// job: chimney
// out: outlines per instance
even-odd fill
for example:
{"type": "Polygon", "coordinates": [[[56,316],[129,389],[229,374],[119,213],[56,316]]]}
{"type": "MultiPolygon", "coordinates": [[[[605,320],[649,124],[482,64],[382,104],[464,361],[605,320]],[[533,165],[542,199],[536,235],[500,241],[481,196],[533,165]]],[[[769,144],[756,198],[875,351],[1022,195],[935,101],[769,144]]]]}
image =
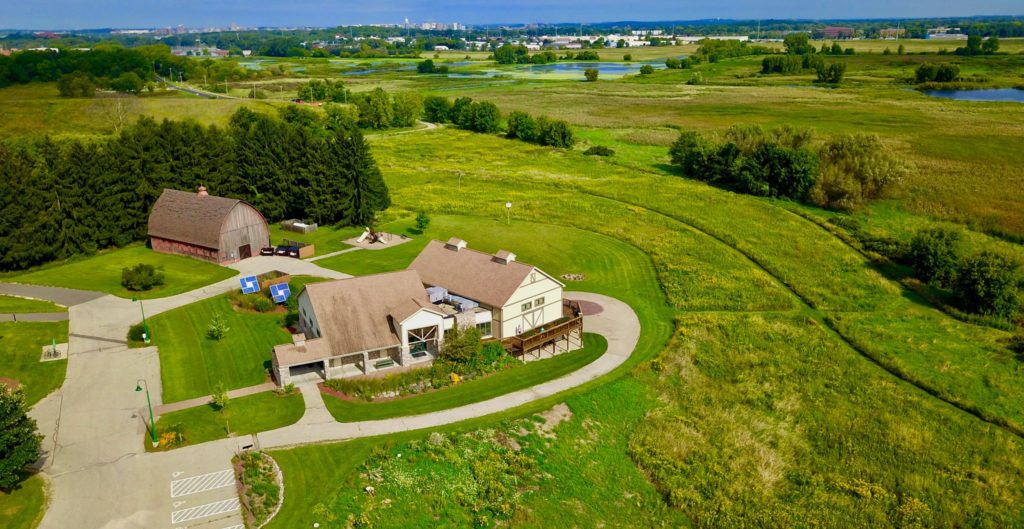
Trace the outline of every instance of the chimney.
{"type": "Polygon", "coordinates": [[[208,193],[206,187],[201,185],[198,189],[198,196],[203,197],[208,196],[208,193]]]}
{"type": "Polygon", "coordinates": [[[516,255],[513,253],[504,250],[500,250],[494,254],[494,260],[504,265],[506,265],[516,260],[516,255]]]}
{"type": "Polygon", "coordinates": [[[452,237],[446,244],[446,248],[450,250],[457,252],[468,247],[467,243],[463,240],[458,238],[452,237]]]}

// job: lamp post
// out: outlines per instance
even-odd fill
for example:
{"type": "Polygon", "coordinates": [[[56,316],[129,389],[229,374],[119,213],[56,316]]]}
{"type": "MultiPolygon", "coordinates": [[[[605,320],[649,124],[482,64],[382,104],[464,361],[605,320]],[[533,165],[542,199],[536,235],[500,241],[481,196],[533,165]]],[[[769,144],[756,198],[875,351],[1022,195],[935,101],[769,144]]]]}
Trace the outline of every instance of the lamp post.
{"type": "Polygon", "coordinates": [[[151,434],[151,441],[154,448],[158,446],[158,440],[155,425],[148,384],[145,379],[138,379],[135,391],[138,392],[145,390],[150,420],[149,427],[151,434]]]}
{"type": "Polygon", "coordinates": [[[505,206],[507,211],[507,225],[510,225],[510,213],[512,205],[512,203],[510,202],[506,202],[505,206]]]}
{"type": "Polygon", "coordinates": [[[137,298],[133,296],[131,300],[139,303],[142,317],[143,331],[143,340],[145,344],[149,344],[151,340],[150,334],[143,307],[142,300],[137,298]]]}

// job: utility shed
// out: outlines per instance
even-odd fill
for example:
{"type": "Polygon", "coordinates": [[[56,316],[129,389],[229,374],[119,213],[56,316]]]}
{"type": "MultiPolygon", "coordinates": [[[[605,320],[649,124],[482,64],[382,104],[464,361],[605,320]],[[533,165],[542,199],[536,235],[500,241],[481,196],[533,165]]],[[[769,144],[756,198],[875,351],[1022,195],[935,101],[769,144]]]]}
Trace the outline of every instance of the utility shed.
{"type": "Polygon", "coordinates": [[[259,253],[260,249],[270,245],[269,226],[262,214],[251,205],[241,200],[209,195],[203,186],[195,193],[165,189],[154,205],[149,217],[148,232],[152,247],[155,251],[189,256],[219,264],[229,264],[259,253]]]}

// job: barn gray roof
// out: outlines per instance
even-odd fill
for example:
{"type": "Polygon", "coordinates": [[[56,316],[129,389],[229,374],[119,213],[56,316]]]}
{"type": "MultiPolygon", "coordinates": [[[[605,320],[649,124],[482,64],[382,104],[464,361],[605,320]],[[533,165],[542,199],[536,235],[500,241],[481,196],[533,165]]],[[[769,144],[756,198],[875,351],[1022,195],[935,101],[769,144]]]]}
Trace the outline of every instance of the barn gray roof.
{"type": "Polygon", "coordinates": [[[170,189],[165,189],[154,205],[150,214],[148,228],[148,236],[187,243],[213,249],[219,249],[221,229],[225,219],[234,207],[243,201],[236,199],[206,195],[170,189]]]}
{"type": "Polygon", "coordinates": [[[427,297],[423,284],[415,271],[408,270],[318,283],[306,284],[305,290],[318,321],[323,338],[329,342],[334,355],[398,346],[401,342],[397,329],[397,325],[421,309],[426,309],[437,312],[427,297]]]}
{"type": "Polygon", "coordinates": [[[535,268],[530,265],[515,261],[502,262],[503,260],[489,254],[457,246],[450,242],[446,244],[436,240],[429,243],[409,266],[409,270],[415,270],[427,285],[444,287],[454,294],[472,299],[494,307],[503,307],[535,268]]]}

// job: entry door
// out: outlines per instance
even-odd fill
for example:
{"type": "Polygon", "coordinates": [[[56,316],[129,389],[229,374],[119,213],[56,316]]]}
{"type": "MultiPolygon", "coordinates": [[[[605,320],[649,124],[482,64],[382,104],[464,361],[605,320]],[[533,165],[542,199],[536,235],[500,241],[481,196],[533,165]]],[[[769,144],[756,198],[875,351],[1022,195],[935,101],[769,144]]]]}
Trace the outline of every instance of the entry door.
{"type": "Polygon", "coordinates": [[[252,257],[252,250],[251,245],[247,244],[239,247],[238,251],[240,259],[244,259],[252,257]]]}

